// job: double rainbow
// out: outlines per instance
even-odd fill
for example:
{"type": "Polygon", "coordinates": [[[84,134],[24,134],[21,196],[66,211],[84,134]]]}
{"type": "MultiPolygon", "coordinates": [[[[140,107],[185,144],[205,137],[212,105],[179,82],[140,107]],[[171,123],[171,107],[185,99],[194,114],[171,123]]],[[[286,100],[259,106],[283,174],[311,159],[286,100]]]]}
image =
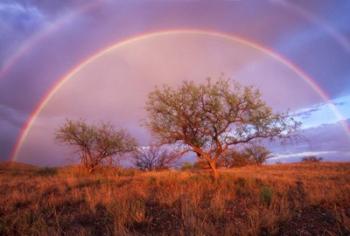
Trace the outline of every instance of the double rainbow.
{"type": "MultiPolygon", "coordinates": [[[[330,102],[330,99],[326,92],[322,90],[320,86],[308,75],[295,65],[282,56],[275,52],[254,42],[243,38],[222,33],[200,30],[179,29],[175,30],[156,32],[151,32],[131,37],[116,43],[98,52],[86,59],[81,63],[76,66],[54,84],[43,97],[31,114],[29,118],[21,130],[18,138],[12,152],[10,158],[12,161],[16,160],[17,156],[37,117],[49,102],[55,93],[75,74],[83,68],[114,49],[122,47],[134,42],[140,41],[144,39],[154,38],[165,35],[188,34],[195,34],[209,36],[219,37],[253,48],[269,56],[278,61],[293,71],[316,92],[320,95],[324,101],[328,103],[330,107],[339,120],[345,120],[334,104],[330,102]]],[[[347,134],[350,136],[350,128],[345,122],[341,122],[347,134]]]]}

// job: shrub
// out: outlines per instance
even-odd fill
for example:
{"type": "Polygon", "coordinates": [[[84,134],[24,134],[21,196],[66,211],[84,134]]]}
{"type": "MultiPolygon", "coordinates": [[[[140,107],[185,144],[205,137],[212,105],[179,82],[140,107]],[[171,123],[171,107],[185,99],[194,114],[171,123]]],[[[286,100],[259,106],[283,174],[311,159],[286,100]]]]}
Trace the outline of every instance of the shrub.
{"type": "Polygon", "coordinates": [[[45,168],[39,168],[41,169],[37,170],[36,175],[41,176],[53,176],[57,174],[57,168],[43,167],[45,168]]]}
{"type": "Polygon", "coordinates": [[[312,155],[308,156],[306,156],[302,158],[302,162],[307,163],[317,163],[322,161],[324,159],[321,157],[319,157],[312,155]]]}
{"type": "Polygon", "coordinates": [[[244,178],[241,177],[237,179],[236,184],[236,194],[241,197],[248,197],[250,193],[248,187],[247,182],[248,181],[244,178]]]}
{"type": "Polygon", "coordinates": [[[268,186],[262,186],[260,190],[260,199],[263,204],[267,206],[270,206],[272,199],[273,193],[272,189],[268,186]]]}
{"type": "Polygon", "coordinates": [[[228,168],[236,167],[240,167],[248,165],[261,165],[266,162],[266,161],[270,156],[271,158],[271,152],[265,148],[266,147],[256,145],[252,145],[252,146],[247,147],[242,150],[231,150],[224,156],[219,164],[228,168]]]}
{"type": "Polygon", "coordinates": [[[194,168],[194,165],[192,163],[188,162],[184,162],[181,168],[181,170],[184,170],[182,171],[186,170],[190,170],[194,168]]]}
{"type": "Polygon", "coordinates": [[[234,151],[232,150],[224,156],[222,161],[221,161],[220,165],[229,168],[236,167],[240,167],[252,164],[250,157],[243,152],[238,151],[234,151]]]}
{"type": "Polygon", "coordinates": [[[134,165],[141,170],[147,171],[158,170],[162,170],[167,169],[173,166],[175,163],[181,156],[180,154],[173,150],[170,150],[168,147],[164,146],[160,146],[150,145],[152,146],[137,149],[134,153],[133,158],[134,165]]]}
{"type": "Polygon", "coordinates": [[[248,156],[250,161],[251,162],[257,165],[261,165],[266,162],[267,159],[271,157],[271,152],[263,146],[253,145],[252,146],[245,149],[244,152],[245,156],[248,156]]]}

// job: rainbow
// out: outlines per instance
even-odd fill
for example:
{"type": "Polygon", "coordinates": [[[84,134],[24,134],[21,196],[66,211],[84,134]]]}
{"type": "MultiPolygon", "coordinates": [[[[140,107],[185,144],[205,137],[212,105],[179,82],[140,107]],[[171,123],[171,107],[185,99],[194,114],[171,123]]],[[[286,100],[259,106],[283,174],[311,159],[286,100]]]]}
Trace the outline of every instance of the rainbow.
{"type": "Polygon", "coordinates": [[[63,16],[53,23],[48,25],[42,30],[35,34],[31,37],[23,44],[19,47],[13,55],[7,60],[3,66],[0,71],[0,80],[5,77],[15,64],[26,54],[32,50],[32,48],[43,40],[49,35],[59,30],[66,24],[72,21],[76,17],[86,12],[95,8],[98,4],[102,3],[102,0],[95,0],[97,1],[92,1],[83,5],[77,10],[71,13],[67,13],[67,14],[63,16]]]}
{"type": "Polygon", "coordinates": [[[334,28],[325,21],[322,20],[314,14],[311,13],[311,12],[304,9],[291,1],[275,1],[275,3],[297,13],[298,14],[302,17],[315,24],[319,27],[338,43],[347,53],[350,53],[350,44],[347,38],[334,28]]]}
{"type": "MultiPolygon", "coordinates": [[[[330,102],[330,98],[325,91],[322,90],[315,81],[302,70],[282,56],[272,50],[246,39],[239,37],[217,32],[201,30],[181,29],[174,30],[144,33],[140,35],[132,36],[128,38],[99,51],[76,66],[54,84],[43,97],[31,114],[21,130],[10,156],[10,160],[15,161],[21,148],[33,125],[37,117],[53,96],[72,76],[86,66],[107,53],[117,48],[119,48],[137,41],[154,37],[167,35],[186,34],[195,34],[219,37],[253,48],[271,57],[286,66],[293,71],[309,85],[314,91],[318,93],[321,97],[330,107],[339,120],[345,120],[334,104],[330,102]]],[[[346,122],[341,122],[346,132],[350,136],[350,128],[346,122]]]]}

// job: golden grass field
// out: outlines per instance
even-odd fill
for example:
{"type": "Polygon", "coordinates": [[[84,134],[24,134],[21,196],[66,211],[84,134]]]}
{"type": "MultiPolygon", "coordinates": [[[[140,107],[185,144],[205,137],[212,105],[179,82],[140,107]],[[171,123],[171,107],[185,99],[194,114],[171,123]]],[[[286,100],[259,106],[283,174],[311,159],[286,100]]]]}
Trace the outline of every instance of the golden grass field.
{"type": "Polygon", "coordinates": [[[18,164],[7,164],[0,164],[0,235],[350,235],[350,163],[291,164],[267,165],[259,167],[251,166],[220,171],[220,179],[214,183],[206,171],[177,171],[145,172],[123,169],[101,169],[91,176],[78,167],[72,167],[44,169],[18,164]]]}

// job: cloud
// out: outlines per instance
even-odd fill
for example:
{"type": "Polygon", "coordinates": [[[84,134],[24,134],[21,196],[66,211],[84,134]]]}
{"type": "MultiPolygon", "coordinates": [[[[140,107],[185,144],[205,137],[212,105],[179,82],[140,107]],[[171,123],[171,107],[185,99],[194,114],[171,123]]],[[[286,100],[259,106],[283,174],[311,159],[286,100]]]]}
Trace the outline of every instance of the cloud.
{"type": "Polygon", "coordinates": [[[303,127],[304,129],[318,126],[322,124],[326,124],[335,123],[345,119],[350,118],[350,95],[339,97],[327,102],[319,103],[313,105],[308,107],[297,110],[293,114],[294,117],[303,123],[303,127]],[[335,113],[335,109],[339,113],[337,114],[335,113]]]}
{"type": "Polygon", "coordinates": [[[0,3],[0,64],[0,68],[4,63],[6,59],[12,54],[21,43],[31,35],[36,32],[45,25],[45,16],[40,12],[38,8],[34,6],[26,7],[16,2],[0,3]]]}
{"type": "Polygon", "coordinates": [[[6,122],[9,124],[11,124],[11,126],[20,127],[26,119],[26,115],[10,107],[5,106],[1,104],[0,105],[0,112],[1,122],[6,122]]]}
{"type": "Polygon", "coordinates": [[[296,153],[280,154],[275,154],[273,157],[269,158],[267,162],[270,163],[282,162],[286,163],[291,162],[299,162],[303,159],[301,158],[308,156],[312,156],[321,157],[323,161],[349,162],[350,160],[350,152],[329,151],[307,151],[303,152],[296,153]]]}
{"type": "Polygon", "coordinates": [[[3,160],[8,159],[9,156],[12,150],[12,148],[16,141],[18,133],[19,133],[22,125],[25,121],[27,117],[24,113],[18,111],[0,104],[0,118],[1,116],[0,123],[0,161],[3,160]]]}
{"type": "Polygon", "coordinates": [[[20,47],[40,31],[42,31],[56,23],[61,17],[64,17],[74,11],[79,7],[86,5],[86,1],[75,1],[59,0],[61,1],[46,1],[24,0],[7,0],[0,2],[0,68],[5,64],[7,59],[13,55],[20,47]]]}
{"type": "MultiPolygon", "coordinates": [[[[275,144],[270,144],[270,148],[275,155],[270,161],[272,162],[281,161],[285,161],[289,162],[294,161],[300,161],[301,157],[308,155],[314,155],[322,157],[326,160],[331,161],[350,161],[350,137],[349,133],[345,129],[341,121],[336,123],[330,124],[325,124],[315,127],[302,130],[301,133],[304,139],[296,143],[292,143],[282,146],[278,146],[275,144]]],[[[348,119],[347,122],[350,122],[348,119]]]]}
{"type": "Polygon", "coordinates": [[[319,111],[321,106],[322,105],[316,105],[310,108],[304,109],[293,114],[296,117],[300,117],[301,119],[305,119],[310,118],[313,113],[319,111]]]}
{"type": "Polygon", "coordinates": [[[284,159],[297,158],[301,158],[307,156],[319,156],[332,154],[336,154],[338,152],[336,151],[307,151],[303,152],[296,153],[278,154],[274,154],[276,155],[270,158],[272,160],[276,159],[279,160],[284,159]]]}

